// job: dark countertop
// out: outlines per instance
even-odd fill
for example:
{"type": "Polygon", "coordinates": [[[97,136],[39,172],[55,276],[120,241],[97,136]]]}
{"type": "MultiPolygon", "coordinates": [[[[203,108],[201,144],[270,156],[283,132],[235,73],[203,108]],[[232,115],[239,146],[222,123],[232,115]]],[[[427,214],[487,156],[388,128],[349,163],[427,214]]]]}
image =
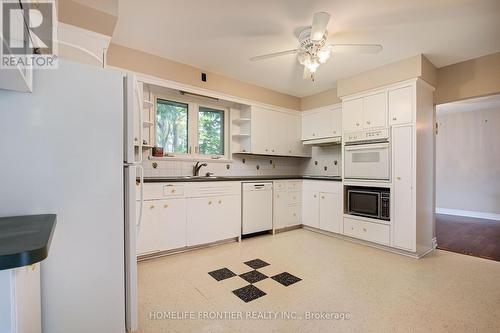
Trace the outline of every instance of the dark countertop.
{"type": "Polygon", "coordinates": [[[47,257],[53,233],[56,223],[56,214],[48,214],[44,215],[30,215],[26,216],[0,217],[0,270],[10,269],[30,265],[42,261],[47,257]]]}
{"type": "Polygon", "coordinates": [[[219,181],[251,181],[274,180],[289,180],[298,179],[315,180],[338,181],[342,181],[341,177],[319,176],[305,176],[299,175],[293,176],[284,176],[269,175],[265,176],[223,176],[214,178],[210,177],[188,178],[180,176],[176,177],[152,177],[144,178],[144,183],[167,182],[196,182],[219,181]]]}

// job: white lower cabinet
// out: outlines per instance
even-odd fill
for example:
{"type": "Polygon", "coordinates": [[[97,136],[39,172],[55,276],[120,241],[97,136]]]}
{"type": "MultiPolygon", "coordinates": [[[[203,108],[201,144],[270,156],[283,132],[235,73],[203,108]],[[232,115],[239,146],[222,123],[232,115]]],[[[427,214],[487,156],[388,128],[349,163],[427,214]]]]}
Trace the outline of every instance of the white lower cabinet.
{"type": "Polygon", "coordinates": [[[342,182],[307,180],[303,184],[303,188],[302,199],[303,203],[302,214],[302,222],[304,225],[336,233],[342,233],[342,208],[343,204],[342,197],[342,182]]]}
{"type": "Polygon", "coordinates": [[[336,233],[342,233],[342,198],[341,194],[335,193],[320,193],[319,206],[319,227],[320,229],[336,233]]]}
{"type": "Polygon", "coordinates": [[[204,244],[239,236],[241,223],[241,205],[240,196],[232,195],[234,196],[220,196],[196,198],[187,198],[187,246],[192,246],[204,244]]]}
{"type": "Polygon", "coordinates": [[[390,229],[389,225],[382,224],[369,222],[348,218],[344,218],[344,234],[349,236],[384,245],[389,245],[390,241],[390,229]]]}
{"type": "Polygon", "coordinates": [[[315,228],[319,228],[319,192],[313,191],[303,191],[303,201],[302,218],[303,224],[315,228]]]}
{"type": "Polygon", "coordinates": [[[301,208],[302,196],[301,189],[302,181],[290,180],[286,180],[282,181],[275,181],[273,185],[274,189],[273,202],[273,229],[279,229],[299,225],[301,224],[301,208]]]}
{"type": "Polygon", "coordinates": [[[180,199],[152,200],[144,201],[142,222],[138,231],[137,250],[138,254],[141,255],[161,251],[165,251],[186,246],[186,199],[180,199]]]}

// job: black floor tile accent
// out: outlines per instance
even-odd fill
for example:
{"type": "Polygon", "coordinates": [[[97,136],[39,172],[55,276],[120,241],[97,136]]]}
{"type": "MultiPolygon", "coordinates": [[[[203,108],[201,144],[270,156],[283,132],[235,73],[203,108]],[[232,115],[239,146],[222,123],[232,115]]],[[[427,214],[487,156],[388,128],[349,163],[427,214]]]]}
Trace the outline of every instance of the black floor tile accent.
{"type": "Polygon", "coordinates": [[[301,281],[301,279],[287,272],[284,272],[277,275],[270,277],[274,280],[285,286],[288,286],[300,281],[301,281]]]}
{"type": "Polygon", "coordinates": [[[215,270],[208,273],[210,275],[216,280],[219,281],[224,280],[228,278],[236,276],[237,275],[227,268],[223,268],[221,269],[215,270]]]}
{"type": "Polygon", "coordinates": [[[245,302],[247,303],[261,297],[266,295],[266,293],[253,285],[249,285],[244,287],[243,287],[236,290],[232,291],[235,295],[245,302]]]}
{"type": "Polygon", "coordinates": [[[265,279],[269,277],[266,275],[256,270],[252,270],[252,271],[238,275],[242,278],[248,282],[252,284],[265,279]]]}
{"type": "Polygon", "coordinates": [[[260,259],[254,259],[243,263],[249,266],[254,269],[258,269],[269,265],[268,263],[260,259]]]}

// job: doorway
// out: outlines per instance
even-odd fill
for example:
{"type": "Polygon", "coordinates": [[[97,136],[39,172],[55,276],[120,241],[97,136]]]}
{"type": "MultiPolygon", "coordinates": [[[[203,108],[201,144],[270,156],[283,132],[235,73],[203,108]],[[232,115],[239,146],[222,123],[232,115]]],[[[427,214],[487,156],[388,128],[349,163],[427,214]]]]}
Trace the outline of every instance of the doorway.
{"type": "Polygon", "coordinates": [[[438,134],[436,138],[436,236],[439,249],[500,261],[500,94],[484,97],[436,105],[436,120],[438,124],[438,134]]]}

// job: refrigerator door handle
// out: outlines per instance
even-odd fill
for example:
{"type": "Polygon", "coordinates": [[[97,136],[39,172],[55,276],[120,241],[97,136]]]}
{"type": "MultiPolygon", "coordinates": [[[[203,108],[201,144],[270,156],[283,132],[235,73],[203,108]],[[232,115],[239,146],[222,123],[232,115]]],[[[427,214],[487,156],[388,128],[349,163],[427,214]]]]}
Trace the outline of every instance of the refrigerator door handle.
{"type": "Polygon", "coordinates": [[[140,185],[140,201],[138,219],[137,225],[138,233],[142,222],[143,214],[144,194],[144,169],[142,165],[138,165],[140,166],[137,166],[140,171],[140,175],[139,179],[140,185]]]}
{"type": "Polygon", "coordinates": [[[137,81],[136,80],[134,89],[138,106],[139,118],[139,153],[138,162],[142,162],[143,158],[142,156],[143,138],[143,115],[141,95],[139,89],[139,85],[137,81]]]}

